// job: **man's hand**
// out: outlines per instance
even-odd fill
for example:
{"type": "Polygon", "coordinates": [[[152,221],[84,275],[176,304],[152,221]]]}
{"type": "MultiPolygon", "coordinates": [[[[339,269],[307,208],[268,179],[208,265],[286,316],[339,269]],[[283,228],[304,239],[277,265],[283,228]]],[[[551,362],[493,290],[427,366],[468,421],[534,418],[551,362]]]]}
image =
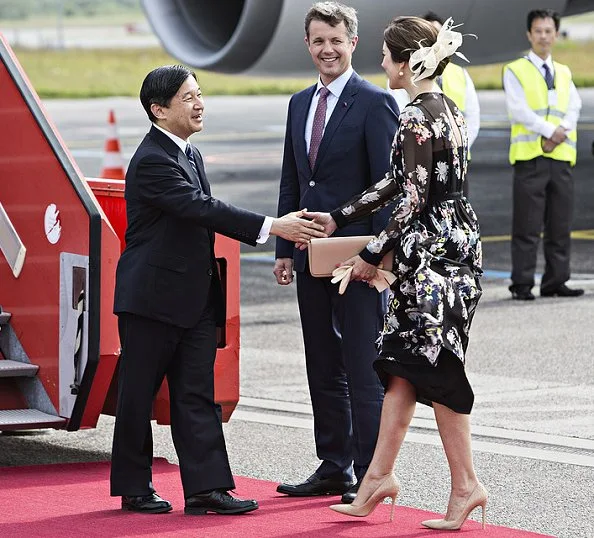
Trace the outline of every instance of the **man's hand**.
{"type": "Polygon", "coordinates": [[[307,243],[313,237],[328,237],[324,232],[324,228],[321,224],[302,218],[305,210],[286,214],[282,217],[274,219],[271,227],[270,234],[275,235],[296,243],[307,243]]]}
{"type": "Polygon", "coordinates": [[[559,144],[563,143],[567,138],[567,133],[566,129],[561,126],[557,126],[555,130],[550,138],[554,143],[559,144]]]}
{"type": "Polygon", "coordinates": [[[293,258],[279,258],[276,259],[274,268],[273,272],[276,277],[278,285],[288,285],[292,283],[294,278],[293,269],[293,258]]]}
{"type": "Polygon", "coordinates": [[[371,281],[376,276],[377,272],[377,267],[364,261],[359,255],[358,255],[342,263],[341,266],[346,265],[352,265],[353,269],[351,275],[351,280],[355,280],[367,282],[371,281]]]}
{"type": "MultiPolygon", "coordinates": [[[[304,217],[312,220],[317,223],[323,225],[325,233],[329,236],[338,228],[334,220],[329,213],[317,212],[309,212],[306,210],[302,211],[304,217]]],[[[299,243],[295,245],[298,249],[303,250],[307,249],[307,243],[299,243]]]]}
{"type": "Polygon", "coordinates": [[[543,150],[543,152],[548,153],[552,152],[559,144],[555,143],[552,139],[548,139],[542,138],[541,142],[541,146],[543,150]]]}

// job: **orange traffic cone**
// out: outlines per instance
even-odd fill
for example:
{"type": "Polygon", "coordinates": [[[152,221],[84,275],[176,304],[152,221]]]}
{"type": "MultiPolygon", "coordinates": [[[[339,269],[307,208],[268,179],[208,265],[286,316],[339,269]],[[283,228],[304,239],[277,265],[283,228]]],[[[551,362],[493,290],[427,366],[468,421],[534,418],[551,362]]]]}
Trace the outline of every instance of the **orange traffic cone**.
{"type": "Polygon", "coordinates": [[[117,131],[114,111],[110,109],[108,121],[108,131],[105,146],[105,151],[102,170],[100,176],[101,178],[112,179],[118,179],[123,180],[125,177],[124,163],[117,131]]]}

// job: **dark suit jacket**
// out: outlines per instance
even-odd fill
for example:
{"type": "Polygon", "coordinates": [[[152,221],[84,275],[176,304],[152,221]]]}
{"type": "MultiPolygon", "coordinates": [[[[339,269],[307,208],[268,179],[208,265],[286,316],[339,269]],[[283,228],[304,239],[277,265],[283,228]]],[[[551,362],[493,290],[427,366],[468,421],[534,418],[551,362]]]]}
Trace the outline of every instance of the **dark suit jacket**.
{"type": "MultiPolygon", "coordinates": [[[[326,126],[313,172],[308,161],[305,139],[305,126],[309,109],[317,84],[294,95],[289,104],[278,209],[278,216],[304,208],[313,211],[330,212],[381,179],[389,169],[391,147],[398,123],[398,108],[392,96],[385,91],[361,78],[354,72],[345,87],[326,126]]],[[[371,216],[336,231],[336,236],[377,235],[385,228],[391,211],[389,207],[371,216]]],[[[293,244],[282,239],[276,239],[276,258],[294,258],[295,271],[304,271],[307,255],[306,251],[295,250],[293,244]]]]}
{"type": "Polygon", "coordinates": [[[231,205],[211,197],[200,153],[193,147],[200,178],[196,177],[184,152],[168,137],[153,126],[131,159],[126,176],[125,198],[127,215],[126,246],[117,267],[114,312],[135,314],[185,328],[193,327],[199,320],[211,292],[219,324],[224,322],[225,315],[223,298],[214,253],[214,231],[254,246],[265,217],[231,205]]]}

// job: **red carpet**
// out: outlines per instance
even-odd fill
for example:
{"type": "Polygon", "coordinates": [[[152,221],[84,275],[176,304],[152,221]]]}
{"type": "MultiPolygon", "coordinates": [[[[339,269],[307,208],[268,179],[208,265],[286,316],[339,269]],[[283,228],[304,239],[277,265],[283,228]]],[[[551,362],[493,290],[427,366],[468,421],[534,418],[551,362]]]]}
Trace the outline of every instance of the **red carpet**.
{"type": "MultiPolygon", "coordinates": [[[[108,497],[109,463],[71,464],[0,468],[0,534],[1,538],[40,537],[100,537],[105,538],[151,536],[161,537],[272,538],[338,537],[353,538],[404,537],[410,538],[455,536],[450,532],[429,530],[421,527],[419,522],[435,514],[400,506],[396,507],[394,523],[388,522],[390,505],[381,505],[368,518],[354,519],[332,512],[326,507],[338,498],[320,498],[298,499],[277,495],[274,483],[240,477],[236,478],[237,496],[258,499],[261,509],[241,516],[184,516],[183,511],[183,498],[177,466],[170,464],[163,460],[155,460],[154,481],[159,493],[174,504],[174,510],[168,514],[144,515],[120,511],[118,498],[108,497]]],[[[461,532],[454,534],[464,538],[534,538],[544,535],[501,527],[489,526],[483,532],[476,521],[468,521],[461,532]]]]}

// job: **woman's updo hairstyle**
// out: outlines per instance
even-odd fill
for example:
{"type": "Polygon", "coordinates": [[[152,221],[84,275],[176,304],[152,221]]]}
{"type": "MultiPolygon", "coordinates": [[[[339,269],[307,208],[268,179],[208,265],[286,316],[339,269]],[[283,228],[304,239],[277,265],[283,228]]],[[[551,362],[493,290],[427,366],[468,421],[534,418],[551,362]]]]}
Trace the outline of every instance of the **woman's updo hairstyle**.
{"type": "MultiPolygon", "coordinates": [[[[411,54],[421,47],[430,47],[437,41],[438,31],[429,21],[418,17],[402,16],[393,19],[384,31],[384,40],[394,62],[409,62],[411,54]]],[[[441,75],[450,61],[450,57],[445,57],[438,65],[434,72],[427,78],[433,79],[441,75]]],[[[417,66],[410,65],[412,70],[417,66]]]]}

